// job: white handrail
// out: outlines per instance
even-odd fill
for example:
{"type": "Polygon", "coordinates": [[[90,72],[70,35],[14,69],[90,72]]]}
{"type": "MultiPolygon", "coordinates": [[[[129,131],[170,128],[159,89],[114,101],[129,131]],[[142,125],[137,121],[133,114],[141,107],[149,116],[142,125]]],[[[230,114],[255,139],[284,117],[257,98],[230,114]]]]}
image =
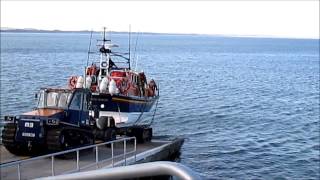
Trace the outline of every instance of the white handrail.
{"type": "Polygon", "coordinates": [[[112,167],[114,167],[114,159],[122,156],[126,162],[127,155],[130,154],[134,153],[134,156],[136,156],[136,138],[134,137],[127,137],[123,138],[112,141],[96,144],[82,147],[68,150],[50,154],[45,155],[18,161],[11,162],[0,164],[0,168],[4,168],[8,167],[17,166],[18,179],[20,180],[21,178],[21,169],[20,167],[22,163],[29,163],[29,162],[38,160],[48,158],[50,157],[51,161],[51,175],[55,177],[55,171],[54,167],[55,159],[54,157],[60,155],[68,154],[69,153],[76,152],[76,169],[72,170],[66,173],[77,172],[84,168],[80,168],[79,161],[80,151],[83,150],[91,148],[95,148],[96,149],[95,153],[95,157],[96,161],[93,163],[88,165],[87,164],[85,168],[92,167],[92,166],[96,165],[97,168],[100,162],[112,160],[112,167]],[[111,144],[111,158],[105,159],[101,161],[99,161],[98,147],[105,145],[109,145],[107,144],[111,144]],[[114,143],[118,143],[119,142],[123,142],[124,144],[124,154],[119,154],[121,155],[114,156],[114,143]],[[126,146],[127,141],[132,141],[130,140],[134,140],[134,150],[127,153],[126,146]]]}
{"type": "Polygon", "coordinates": [[[191,169],[181,164],[173,162],[165,161],[158,161],[156,162],[152,162],[127,166],[118,167],[106,169],[102,169],[90,171],[76,173],[64,175],[54,176],[44,178],[40,178],[37,180],[83,180],[112,179],[116,180],[117,179],[130,179],[146,177],[151,177],[167,175],[177,177],[184,180],[201,180],[200,176],[191,169]]]}

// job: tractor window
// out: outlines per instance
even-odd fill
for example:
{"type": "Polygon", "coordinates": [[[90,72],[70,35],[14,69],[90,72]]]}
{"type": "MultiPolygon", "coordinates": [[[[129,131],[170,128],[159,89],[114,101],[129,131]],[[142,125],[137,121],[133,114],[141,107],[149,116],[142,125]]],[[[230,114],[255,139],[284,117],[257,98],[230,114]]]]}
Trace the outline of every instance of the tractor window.
{"type": "Polygon", "coordinates": [[[38,106],[38,108],[42,108],[45,107],[44,96],[44,91],[40,91],[39,95],[38,99],[39,97],[38,102],[37,108],[38,106]]]}
{"type": "Polygon", "coordinates": [[[89,106],[90,94],[84,94],[83,103],[83,110],[86,111],[89,109],[89,106]]]}
{"type": "Polygon", "coordinates": [[[67,107],[68,103],[70,99],[69,96],[70,98],[70,93],[61,93],[60,96],[58,103],[58,107],[60,108],[64,108],[67,107]]]}
{"type": "Polygon", "coordinates": [[[72,93],[69,93],[67,101],[68,105],[69,103],[70,102],[72,97],[72,93]]]}
{"type": "Polygon", "coordinates": [[[77,110],[81,109],[80,108],[81,102],[81,93],[75,93],[73,97],[70,105],[70,109],[77,110]]]}
{"type": "Polygon", "coordinates": [[[57,106],[58,94],[57,92],[51,92],[47,93],[47,106],[50,107],[55,107],[57,106]]]}

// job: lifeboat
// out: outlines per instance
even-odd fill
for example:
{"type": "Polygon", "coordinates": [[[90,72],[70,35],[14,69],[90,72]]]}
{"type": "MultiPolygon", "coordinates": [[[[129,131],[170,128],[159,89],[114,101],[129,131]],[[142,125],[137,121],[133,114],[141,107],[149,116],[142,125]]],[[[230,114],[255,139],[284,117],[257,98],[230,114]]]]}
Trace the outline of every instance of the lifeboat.
{"type": "Polygon", "coordinates": [[[105,37],[101,44],[98,45],[100,56],[99,61],[95,60],[92,64],[87,67],[83,76],[71,76],[68,82],[68,86],[70,89],[81,88],[89,89],[92,93],[92,106],[95,106],[100,112],[110,114],[121,114],[122,118],[124,113],[138,113],[149,112],[159,97],[159,90],[156,81],[152,79],[148,79],[145,73],[131,69],[130,62],[130,56],[125,56],[131,53],[115,53],[112,49],[120,46],[111,43],[111,40],[106,40],[105,37]]]}

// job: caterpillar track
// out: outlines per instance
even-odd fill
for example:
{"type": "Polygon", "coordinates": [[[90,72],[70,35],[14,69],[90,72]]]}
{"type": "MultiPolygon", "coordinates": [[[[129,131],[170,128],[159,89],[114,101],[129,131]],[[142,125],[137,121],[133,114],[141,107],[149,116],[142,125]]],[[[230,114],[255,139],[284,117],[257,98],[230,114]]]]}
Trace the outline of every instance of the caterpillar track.
{"type": "Polygon", "coordinates": [[[12,123],[6,123],[2,131],[2,142],[3,144],[9,152],[10,152],[17,155],[25,155],[28,151],[27,146],[24,144],[19,143],[15,141],[15,136],[17,128],[16,129],[16,124],[12,123]]]}
{"type": "Polygon", "coordinates": [[[66,150],[79,147],[82,146],[94,144],[94,137],[92,133],[88,131],[78,129],[70,127],[62,127],[64,128],[59,128],[49,129],[47,132],[47,147],[49,151],[54,152],[66,150]]]}

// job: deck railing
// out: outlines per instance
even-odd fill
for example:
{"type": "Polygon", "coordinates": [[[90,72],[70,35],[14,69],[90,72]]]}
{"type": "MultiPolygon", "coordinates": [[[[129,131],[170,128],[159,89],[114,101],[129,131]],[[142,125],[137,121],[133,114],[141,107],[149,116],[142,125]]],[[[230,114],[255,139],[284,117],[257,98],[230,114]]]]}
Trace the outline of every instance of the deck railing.
{"type": "Polygon", "coordinates": [[[111,161],[112,168],[113,166],[114,168],[115,159],[119,158],[123,158],[124,162],[124,165],[126,165],[128,155],[133,154],[134,156],[134,161],[136,161],[137,142],[135,137],[125,137],[123,138],[112,141],[96,144],[78,148],[68,150],[50,154],[40,156],[18,161],[11,162],[0,164],[0,168],[2,169],[4,168],[16,166],[17,168],[17,177],[19,180],[22,178],[21,175],[21,164],[26,163],[30,163],[30,162],[42,159],[49,158],[51,159],[51,175],[55,177],[55,156],[60,156],[76,152],[76,169],[74,169],[70,171],[63,172],[63,174],[73,173],[74,172],[78,172],[81,170],[96,166],[98,169],[98,165],[105,162],[110,161],[111,161]],[[93,147],[95,150],[95,162],[82,167],[81,168],[79,163],[80,161],[80,151],[88,149],[92,149],[93,147]],[[110,144],[111,148],[111,157],[106,159],[100,160],[99,159],[99,147],[101,146],[105,146],[110,144]],[[123,154],[114,155],[114,147],[115,143],[120,143],[123,142],[123,154]],[[134,141],[134,143],[133,150],[128,152],[127,149],[127,142],[131,142],[129,141],[134,141]]]}

